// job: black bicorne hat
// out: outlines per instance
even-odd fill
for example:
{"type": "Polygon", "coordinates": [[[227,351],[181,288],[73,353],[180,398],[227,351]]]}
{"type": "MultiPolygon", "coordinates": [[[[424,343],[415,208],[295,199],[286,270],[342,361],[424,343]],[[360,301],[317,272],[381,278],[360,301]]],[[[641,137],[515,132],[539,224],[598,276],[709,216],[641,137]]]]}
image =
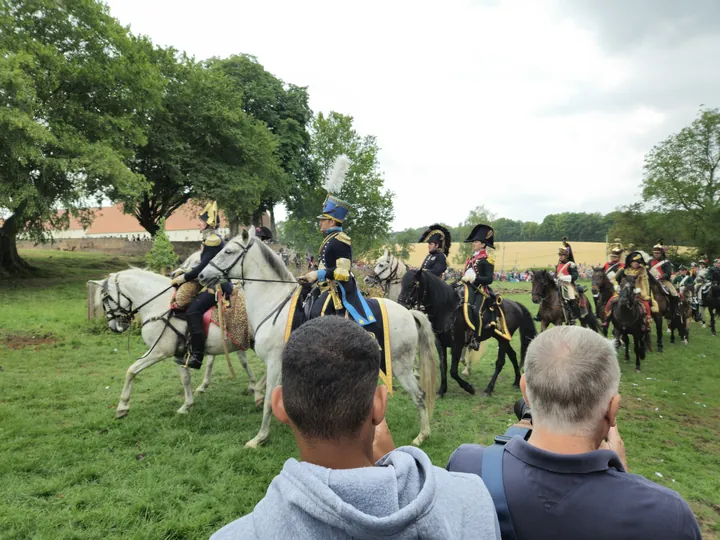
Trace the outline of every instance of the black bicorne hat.
{"type": "Polygon", "coordinates": [[[632,251],[626,258],[625,264],[628,268],[631,263],[636,261],[640,263],[641,265],[646,266],[647,262],[642,252],[636,251],[632,251]]]}
{"type": "Polygon", "coordinates": [[[433,224],[421,236],[418,243],[436,243],[443,252],[447,255],[449,255],[451,244],[451,233],[443,226],[439,224],[433,224]]]}
{"type": "Polygon", "coordinates": [[[272,233],[269,228],[268,228],[264,226],[259,226],[255,228],[256,233],[256,237],[263,241],[268,240],[272,240],[272,233]]]}
{"type": "Polygon", "coordinates": [[[485,243],[489,248],[494,248],[494,229],[488,225],[484,224],[479,224],[474,227],[472,231],[464,243],[468,243],[478,241],[485,243]]]}

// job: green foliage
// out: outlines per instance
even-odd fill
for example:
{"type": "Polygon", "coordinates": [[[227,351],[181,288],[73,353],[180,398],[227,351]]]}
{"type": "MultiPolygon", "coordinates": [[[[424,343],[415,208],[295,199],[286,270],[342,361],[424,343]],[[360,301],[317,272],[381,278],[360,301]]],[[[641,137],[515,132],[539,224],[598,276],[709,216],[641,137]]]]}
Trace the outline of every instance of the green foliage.
{"type": "Polygon", "coordinates": [[[143,177],[130,170],[125,163],[132,155],[132,146],[144,144],[143,118],[159,101],[163,86],[162,78],[150,61],[146,39],[132,37],[116,20],[110,17],[106,5],[97,2],[74,0],[59,2],[52,0],[3,0],[0,4],[0,168],[0,208],[11,215],[0,231],[0,269],[13,273],[14,239],[20,231],[36,241],[44,239],[49,227],[68,223],[56,216],[58,205],[75,214],[93,199],[100,199],[111,190],[124,195],[137,194],[145,185],[143,177]]]}
{"type": "MultiPolygon", "coordinates": [[[[472,231],[473,227],[479,224],[487,224],[491,225],[495,216],[482,205],[472,209],[468,216],[452,233],[455,242],[461,246],[460,249],[454,257],[453,262],[457,264],[463,264],[472,253],[472,244],[463,242],[469,236],[472,231]]],[[[497,236],[495,241],[498,241],[497,236]]]]}
{"type": "Polygon", "coordinates": [[[658,212],[681,211],[684,219],[680,223],[684,231],[694,238],[694,245],[711,258],[720,253],[720,238],[717,233],[720,228],[720,109],[703,109],[691,125],[672,135],[657,145],[646,155],[643,185],[643,196],[658,212]]]}
{"type": "MultiPolygon", "coordinates": [[[[52,333],[48,343],[35,345],[31,340],[25,349],[3,348],[2,356],[0,436],[0,501],[0,537],[9,540],[36,538],[100,538],[107,539],[208,538],[213,531],[249,512],[262,497],[287,458],[299,456],[291,429],[273,420],[269,442],[254,451],[241,446],[257,433],[262,414],[244,391],[247,379],[233,354],[232,358],[239,380],[231,381],[224,360],[217,358],[212,383],[187,416],[174,413],[182,403],[181,385],[169,359],[143,371],[136,379],[129,417],[120,423],[113,418],[127,367],[147,349],[138,335],[131,336],[132,359],[125,352],[127,336],[101,332],[86,322],[85,279],[99,279],[136,261],[117,259],[111,265],[104,254],[51,251],[23,253],[37,266],[46,269],[42,280],[0,281],[0,346],[52,333]],[[43,302],[36,302],[41,289],[43,302]]],[[[720,480],[718,394],[720,364],[717,343],[707,330],[692,322],[690,346],[666,344],[664,354],[650,353],[641,374],[634,373],[634,365],[620,361],[622,402],[617,421],[626,445],[630,470],[678,492],[689,502],[701,525],[704,538],[714,538],[719,531],[720,480]]],[[[508,362],[499,377],[493,398],[467,395],[453,381],[444,400],[438,402],[431,423],[432,434],[422,447],[435,465],[444,467],[453,450],[463,443],[487,444],[504,432],[513,417],[511,404],[521,396],[512,386],[512,372],[508,362]]],[[[396,445],[408,445],[418,432],[418,416],[413,402],[402,390],[388,402],[387,418],[396,445]]],[[[497,345],[493,339],[468,380],[478,389],[487,384],[494,368],[497,345]]],[[[264,364],[249,351],[248,359],[257,378],[264,374],[264,364]]],[[[527,293],[510,296],[537,312],[527,293]]],[[[194,386],[202,375],[192,372],[194,386]]]]}
{"type": "Polygon", "coordinates": [[[321,238],[316,217],[320,212],[327,193],[323,188],[320,179],[324,177],[338,155],[346,154],[352,162],[344,186],[338,196],[351,204],[353,208],[344,227],[345,231],[352,237],[354,256],[366,256],[371,259],[390,239],[389,227],[393,217],[393,193],[384,189],[384,180],[378,164],[378,146],[374,136],[361,136],[353,127],[353,117],[332,112],[326,116],[320,112],[314,119],[311,136],[311,157],[315,171],[311,183],[288,200],[289,217],[282,227],[282,240],[299,252],[316,251],[321,242],[321,238]]]}
{"type": "Polygon", "coordinates": [[[176,254],[165,229],[165,220],[163,217],[158,224],[158,229],[155,234],[151,250],[146,255],[146,262],[149,268],[158,273],[165,273],[168,269],[172,269],[178,262],[178,258],[176,254]]]}

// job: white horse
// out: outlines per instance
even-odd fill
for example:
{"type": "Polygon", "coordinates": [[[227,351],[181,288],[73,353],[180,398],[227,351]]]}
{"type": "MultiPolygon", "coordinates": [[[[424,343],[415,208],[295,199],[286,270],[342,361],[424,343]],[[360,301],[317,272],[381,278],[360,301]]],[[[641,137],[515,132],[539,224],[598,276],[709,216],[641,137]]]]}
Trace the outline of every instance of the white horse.
{"type": "MultiPolygon", "coordinates": [[[[261,428],[257,435],[245,445],[249,448],[255,448],[268,438],[271,415],[271,390],[281,383],[281,358],[290,308],[288,300],[298,285],[294,276],[289,272],[276,253],[255,238],[255,231],[251,228],[228,242],[225,247],[200,274],[200,280],[207,282],[223,277],[230,279],[242,279],[245,283],[245,295],[249,324],[255,337],[255,350],[267,365],[267,387],[261,428]]],[[[414,401],[420,416],[420,432],[413,442],[417,446],[430,435],[429,419],[434,404],[437,374],[434,338],[432,328],[426,316],[418,311],[409,311],[394,302],[387,300],[378,300],[385,303],[388,317],[393,373],[414,401]],[[420,386],[413,373],[413,368],[416,352],[420,354],[420,386]]]]}
{"type": "Polygon", "coordinates": [[[379,285],[384,292],[384,296],[396,303],[402,288],[402,280],[407,271],[407,265],[398,259],[386,249],[381,257],[377,260],[372,273],[364,278],[365,285],[379,285]]]}
{"type": "MultiPolygon", "coordinates": [[[[145,369],[166,358],[176,356],[179,347],[185,338],[186,322],[171,316],[170,309],[172,294],[169,278],[152,272],[134,268],[109,275],[103,282],[103,306],[110,329],[120,334],[129,328],[135,314],[139,315],[142,326],[141,331],[144,342],[150,349],[127,369],[125,383],[116,412],[116,418],[122,418],[128,414],[130,397],[135,376],[145,369]]],[[[206,346],[208,355],[205,379],[197,390],[200,394],[205,391],[209,383],[215,355],[223,354],[221,330],[215,325],[210,325],[206,346]]],[[[184,389],[184,404],[177,412],[184,415],[194,403],[189,370],[183,367],[178,366],[180,376],[184,389]]],[[[262,401],[263,380],[254,386],[256,404],[262,401]]],[[[245,370],[251,375],[244,351],[238,351],[238,356],[245,370]]],[[[227,345],[230,352],[238,349],[229,339],[227,345]]]]}

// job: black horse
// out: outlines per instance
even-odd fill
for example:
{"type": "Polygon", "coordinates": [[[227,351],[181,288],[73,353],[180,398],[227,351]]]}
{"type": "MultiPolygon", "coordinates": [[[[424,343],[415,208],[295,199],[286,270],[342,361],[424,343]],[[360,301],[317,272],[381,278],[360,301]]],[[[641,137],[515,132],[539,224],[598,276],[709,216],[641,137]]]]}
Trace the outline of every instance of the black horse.
{"type": "Polygon", "coordinates": [[[689,286],[679,290],[679,301],[677,309],[671,321],[669,322],[668,327],[671,331],[670,342],[675,344],[675,332],[677,329],[680,339],[684,344],[688,344],[689,340],[689,324],[692,319],[692,298],[693,300],[692,290],[689,286]]]}
{"type": "MultiPolygon", "coordinates": [[[[531,296],[533,304],[540,304],[538,314],[541,324],[541,332],[545,331],[551,324],[558,326],[566,324],[562,298],[554,279],[547,270],[535,270],[532,275],[532,287],[531,296]]],[[[601,332],[601,326],[590,308],[589,303],[583,291],[578,287],[578,301],[585,305],[586,315],[580,317],[580,325],[597,332],[601,332]]]]}
{"type": "MultiPolygon", "coordinates": [[[[463,302],[455,289],[433,274],[419,270],[409,270],[403,278],[402,287],[398,302],[406,307],[419,309],[425,312],[433,327],[438,342],[441,370],[441,384],[437,394],[442,397],[447,392],[447,347],[451,348],[452,361],[450,373],[462,388],[471,394],[475,393],[474,386],[460,377],[458,366],[462,351],[469,341],[469,330],[464,319],[463,302]]],[[[518,366],[516,353],[508,340],[498,335],[491,329],[482,329],[478,341],[483,341],[493,337],[498,341],[498,353],[494,374],[483,392],[486,396],[491,396],[497,379],[505,363],[505,355],[509,356],[514,368],[515,376],[513,387],[519,387],[520,367],[523,365],[528,345],[537,334],[530,312],[521,304],[510,300],[503,300],[502,305],[508,330],[511,336],[519,329],[521,337],[521,360],[518,366]]]]}
{"type": "Polygon", "coordinates": [[[645,359],[646,349],[650,344],[650,330],[646,323],[647,316],[641,303],[637,298],[635,290],[635,277],[627,275],[623,278],[620,288],[619,298],[614,302],[610,316],[614,329],[616,340],[621,336],[625,346],[625,362],[629,361],[629,335],[633,336],[636,359],[636,371],[640,372],[640,362],[645,359]]]}
{"type": "Polygon", "coordinates": [[[712,283],[709,289],[703,293],[703,305],[708,311],[710,315],[710,328],[713,336],[716,336],[715,318],[720,316],[720,283],[712,282],[712,283]]]}

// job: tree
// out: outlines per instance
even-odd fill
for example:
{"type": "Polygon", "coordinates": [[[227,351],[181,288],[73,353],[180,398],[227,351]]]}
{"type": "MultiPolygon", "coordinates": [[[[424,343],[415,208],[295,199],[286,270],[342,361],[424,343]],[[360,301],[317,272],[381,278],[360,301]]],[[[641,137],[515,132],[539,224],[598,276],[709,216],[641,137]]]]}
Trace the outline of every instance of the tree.
{"type": "Polygon", "coordinates": [[[0,229],[0,274],[24,273],[30,268],[17,254],[16,237],[21,232],[34,240],[44,240],[49,228],[67,225],[70,213],[76,215],[93,199],[100,199],[111,189],[126,195],[138,192],[144,185],[142,177],[132,172],[125,163],[132,155],[132,147],[144,144],[143,118],[159,101],[163,81],[149,61],[145,39],[132,37],[110,14],[104,4],[79,0],[3,0],[0,4],[0,180],[0,212],[8,216],[0,229]]]}
{"type": "Polygon", "coordinates": [[[464,264],[467,259],[472,253],[472,243],[464,243],[464,241],[471,233],[473,228],[479,224],[485,224],[492,225],[495,215],[481,205],[470,211],[468,216],[453,232],[454,241],[460,245],[460,249],[452,260],[457,264],[464,264]]]}
{"type": "Polygon", "coordinates": [[[656,210],[675,210],[684,212],[683,225],[695,240],[696,247],[711,258],[720,253],[720,176],[720,109],[703,109],[691,125],[672,135],[654,147],[646,156],[642,187],[645,200],[654,205],[656,210]]]}
{"type": "Polygon", "coordinates": [[[158,224],[158,229],[154,235],[152,248],[145,256],[146,262],[150,268],[156,272],[165,273],[168,268],[172,268],[177,263],[178,259],[177,255],[174,250],[173,246],[165,230],[165,220],[163,217],[158,224]]]}
{"type": "Polygon", "coordinates": [[[311,181],[315,180],[308,162],[309,158],[310,136],[308,128],[312,118],[312,112],[309,107],[309,96],[306,88],[285,83],[266,70],[255,57],[248,55],[235,55],[225,59],[213,59],[208,62],[210,67],[223,73],[238,92],[242,94],[241,104],[245,113],[263,123],[275,139],[277,144],[275,152],[282,171],[264,184],[259,203],[252,214],[252,223],[260,226],[260,218],[265,211],[270,212],[272,228],[274,229],[274,208],[277,203],[285,200],[294,192],[307,187],[309,172],[311,181]]]}
{"type": "Polygon", "coordinates": [[[278,145],[275,137],[264,124],[245,112],[242,106],[243,95],[222,71],[210,69],[171,49],[157,49],[151,53],[156,64],[168,83],[162,101],[150,115],[147,128],[148,143],[138,147],[130,164],[133,171],[145,177],[151,187],[136,197],[123,197],[115,193],[113,199],[124,201],[126,210],[133,212],[141,225],[153,236],[158,229],[160,220],[168,217],[191,198],[217,199],[227,215],[241,216],[248,222],[266,190],[266,186],[273,183],[281,173],[276,153],[278,145]]]}
{"type": "Polygon", "coordinates": [[[356,256],[362,255],[373,257],[380,248],[389,243],[390,235],[389,227],[394,217],[393,211],[392,192],[384,189],[384,180],[379,168],[377,155],[379,150],[375,137],[359,135],[352,126],[353,117],[332,112],[326,116],[320,113],[314,118],[311,133],[311,152],[312,166],[317,172],[307,177],[315,179],[305,189],[296,193],[288,202],[289,217],[283,225],[281,232],[283,240],[299,252],[315,251],[322,240],[316,217],[320,212],[326,195],[319,178],[324,178],[338,155],[346,154],[352,162],[343,189],[337,196],[354,206],[344,229],[353,238],[353,251],[356,256]]]}

